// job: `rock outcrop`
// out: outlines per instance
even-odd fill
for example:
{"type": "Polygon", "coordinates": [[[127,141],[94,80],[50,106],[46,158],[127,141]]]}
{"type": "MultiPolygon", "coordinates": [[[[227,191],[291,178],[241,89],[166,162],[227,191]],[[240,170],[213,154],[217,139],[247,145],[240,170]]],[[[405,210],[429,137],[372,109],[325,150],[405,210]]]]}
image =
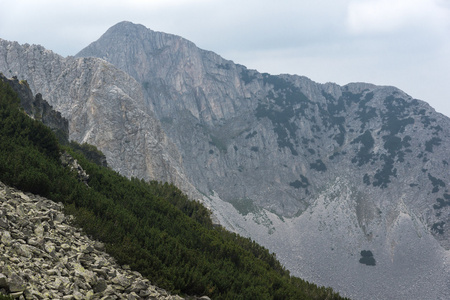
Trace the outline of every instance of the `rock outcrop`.
{"type": "Polygon", "coordinates": [[[76,172],[78,180],[88,186],[89,176],[76,159],[73,158],[69,153],[65,152],[63,152],[60,157],[61,164],[65,167],[70,169],[71,172],[76,172]]]}
{"type": "Polygon", "coordinates": [[[0,293],[7,294],[19,299],[153,299],[175,300],[184,298],[170,294],[164,290],[152,285],[149,280],[142,277],[138,272],[132,271],[126,266],[119,266],[109,255],[104,252],[105,246],[100,242],[89,239],[81,230],[70,225],[72,218],[63,213],[63,205],[44,198],[17,190],[0,183],[0,293]]]}

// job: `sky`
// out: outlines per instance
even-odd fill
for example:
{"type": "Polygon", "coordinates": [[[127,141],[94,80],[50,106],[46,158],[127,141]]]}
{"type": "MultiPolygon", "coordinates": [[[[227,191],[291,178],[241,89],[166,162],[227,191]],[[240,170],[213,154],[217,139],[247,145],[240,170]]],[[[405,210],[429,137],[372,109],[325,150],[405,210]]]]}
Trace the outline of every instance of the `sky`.
{"type": "Polygon", "coordinates": [[[4,2],[0,11],[0,38],[21,43],[39,44],[63,56],[74,55],[86,46],[100,37],[108,28],[121,21],[129,21],[143,25],[153,30],[179,35],[195,43],[198,47],[215,52],[225,58],[259,71],[274,74],[295,74],[305,76],[319,83],[332,82],[342,85],[352,82],[367,82],[375,84],[396,86],[414,98],[426,101],[439,112],[450,117],[450,4],[450,0],[196,0],[75,0],[18,0],[12,1],[0,0],[4,2]]]}

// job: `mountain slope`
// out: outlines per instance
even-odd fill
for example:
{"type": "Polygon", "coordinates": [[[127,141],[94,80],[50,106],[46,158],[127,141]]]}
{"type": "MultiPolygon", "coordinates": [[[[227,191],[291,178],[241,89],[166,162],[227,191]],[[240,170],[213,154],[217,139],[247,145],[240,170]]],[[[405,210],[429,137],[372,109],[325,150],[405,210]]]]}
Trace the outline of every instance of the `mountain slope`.
{"type": "MultiPolygon", "coordinates": [[[[121,265],[127,265],[165,288],[192,295],[206,294],[217,299],[342,299],[329,288],[320,287],[291,276],[267,250],[249,239],[238,236],[212,224],[209,211],[198,202],[191,201],[173,185],[126,178],[109,169],[88,161],[84,156],[72,149],[59,145],[55,135],[39,121],[31,119],[20,109],[18,97],[0,77],[0,180],[28,192],[34,192],[65,204],[65,211],[75,216],[75,223],[84,229],[85,233],[105,243],[106,249],[121,265]],[[70,157],[67,151],[78,160],[72,160],[74,167],[67,167],[62,157],[70,157]],[[80,170],[85,176],[80,179],[80,170]]],[[[61,298],[66,294],[76,299],[93,298],[137,298],[152,299],[161,296],[169,300],[165,292],[159,295],[134,273],[115,270],[99,257],[92,247],[85,244],[81,247],[70,237],[71,229],[61,224],[65,217],[56,211],[47,212],[50,216],[41,216],[25,202],[42,202],[35,205],[49,211],[53,206],[61,209],[64,205],[55,203],[18,192],[13,195],[9,189],[0,190],[1,209],[0,220],[1,249],[6,253],[0,262],[0,289],[6,288],[18,298],[23,291],[28,299],[61,298]],[[50,265],[56,268],[46,271],[46,275],[62,274],[62,278],[55,278],[48,292],[47,278],[41,280],[46,285],[37,287],[39,273],[50,265]],[[33,260],[37,265],[26,262],[26,258],[32,258],[36,253],[39,258],[33,260]],[[58,239],[65,230],[65,236],[62,241],[58,239]],[[43,259],[51,259],[51,263],[45,264],[43,259]],[[73,268],[68,272],[64,272],[64,268],[73,268]]]]}
{"type": "MultiPolygon", "coordinates": [[[[138,98],[143,111],[158,118],[164,131],[180,153],[183,162],[179,170],[203,195],[203,201],[210,206],[221,224],[234,231],[249,236],[276,252],[283,264],[295,274],[317,283],[332,286],[344,294],[355,298],[444,299],[449,292],[449,232],[447,228],[450,213],[448,172],[450,133],[449,119],[437,113],[425,102],[414,99],[396,88],[357,83],[341,86],[332,83],[318,84],[304,77],[286,75],[274,76],[247,69],[210,52],[199,49],[192,43],[180,37],[151,31],[140,25],[123,22],[112,27],[98,40],[80,52],[77,56],[96,56],[108,61],[135,78],[134,88],[142,91],[143,98],[138,98]]],[[[32,64],[25,56],[13,58],[15,50],[3,50],[3,57],[13,57],[5,62],[0,61],[0,67],[19,75],[25,69],[32,78],[32,70],[16,66],[32,64]]],[[[81,80],[79,87],[88,90],[93,82],[81,80]]],[[[61,105],[63,115],[69,115],[69,108],[61,105]]],[[[110,157],[118,156],[121,151],[111,151],[110,157]]],[[[46,88],[35,76],[32,81],[46,88]]],[[[125,135],[118,134],[119,141],[126,141],[125,135]]],[[[48,62],[44,56],[39,56],[39,61],[48,62]]],[[[61,85],[61,93],[69,90],[61,85]]],[[[119,125],[117,131],[125,132],[119,125]]],[[[134,157],[143,164],[142,158],[134,157]]],[[[108,126],[117,126],[111,121],[108,126]]]]}
{"type": "Polygon", "coordinates": [[[148,109],[156,113],[169,137],[177,144],[184,160],[188,177],[201,192],[207,195],[205,199],[228,228],[253,237],[277,253],[288,268],[313,281],[331,285],[351,296],[365,298],[369,295],[384,298],[388,295],[399,297],[443,297],[448,290],[449,271],[447,266],[450,236],[447,228],[450,212],[448,205],[450,180],[448,172],[450,133],[450,119],[437,113],[423,101],[416,100],[396,88],[357,83],[341,86],[333,84],[317,84],[304,77],[284,75],[276,76],[259,73],[228,61],[213,53],[196,48],[194,44],[180,37],[152,31],[140,25],[123,22],[112,27],[98,40],[81,51],[77,56],[94,56],[103,58],[130,74],[142,84],[148,109]],[[361,253],[368,250],[375,254],[376,267],[360,264],[361,253]],[[415,287],[406,292],[395,287],[415,283],[415,287]],[[398,276],[399,272],[409,272],[410,276],[398,276]],[[421,259],[426,252],[429,260],[421,259]],[[422,273],[433,274],[426,278],[422,273]]]}

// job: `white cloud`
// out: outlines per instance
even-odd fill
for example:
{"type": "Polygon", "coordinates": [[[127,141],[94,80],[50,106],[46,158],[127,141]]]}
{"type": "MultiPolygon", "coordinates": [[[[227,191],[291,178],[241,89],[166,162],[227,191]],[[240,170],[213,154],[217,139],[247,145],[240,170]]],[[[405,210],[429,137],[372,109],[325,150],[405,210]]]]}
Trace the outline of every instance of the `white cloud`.
{"type": "Polygon", "coordinates": [[[348,8],[348,15],[347,24],[350,32],[355,34],[376,33],[382,34],[391,33],[402,30],[406,28],[412,28],[416,29],[426,27],[431,27],[435,30],[440,30],[445,28],[449,17],[448,11],[443,10],[439,1],[433,0],[365,0],[361,1],[350,1],[348,8]]]}
{"type": "Polygon", "coordinates": [[[365,81],[377,84],[397,85],[411,95],[431,102],[437,100],[433,105],[450,116],[450,108],[447,99],[442,99],[447,93],[446,86],[450,79],[450,0],[226,0],[76,0],[21,0],[8,2],[5,9],[0,10],[0,38],[17,41],[21,43],[40,44],[62,55],[72,55],[100,37],[108,28],[121,21],[125,20],[144,25],[150,29],[178,35],[190,40],[204,49],[213,51],[226,58],[263,72],[297,74],[307,76],[320,82],[333,81],[342,84],[352,81],[365,81]]]}

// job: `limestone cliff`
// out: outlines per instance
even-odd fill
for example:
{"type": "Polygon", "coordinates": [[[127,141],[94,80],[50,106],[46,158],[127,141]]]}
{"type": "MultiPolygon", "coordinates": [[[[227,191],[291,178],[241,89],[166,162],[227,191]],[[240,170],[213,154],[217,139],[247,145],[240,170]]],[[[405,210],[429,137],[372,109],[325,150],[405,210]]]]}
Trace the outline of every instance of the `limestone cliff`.
{"type": "MultiPolygon", "coordinates": [[[[112,27],[98,40],[80,52],[77,56],[96,56],[107,60],[128,73],[141,83],[146,95],[147,111],[154,111],[168,134],[178,146],[186,163],[186,169],[190,178],[204,194],[214,189],[224,200],[242,202],[244,198],[283,216],[293,217],[313,202],[319,192],[338,177],[345,177],[364,193],[374,193],[383,198],[393,199],[392,190],[404,190],[408,204],[427,203],[427,213],[421,211],[431,227],[441,220],[448,220],[449,213],[441,212],[441,217],[431,216],[437,212],[433,205],[445,198],[445,183],[449,181],[446,171],[449,157],[445,150],[450,142],[450,120],[435,111],[424,102],[414,99],[396,88],[357,83],[341,86],[333,84],[318,84],[304,77],[284,75],[274,76],[246,69],[213,53],[199,49],[192,43],[180,37],[152,31],[140,25],[123,22],[112,27]],[[426,197],[430,192],[434,197],[426,197]]],[[[446,230],[439,237],[446,248],[450,247],[446,230]]]]}

